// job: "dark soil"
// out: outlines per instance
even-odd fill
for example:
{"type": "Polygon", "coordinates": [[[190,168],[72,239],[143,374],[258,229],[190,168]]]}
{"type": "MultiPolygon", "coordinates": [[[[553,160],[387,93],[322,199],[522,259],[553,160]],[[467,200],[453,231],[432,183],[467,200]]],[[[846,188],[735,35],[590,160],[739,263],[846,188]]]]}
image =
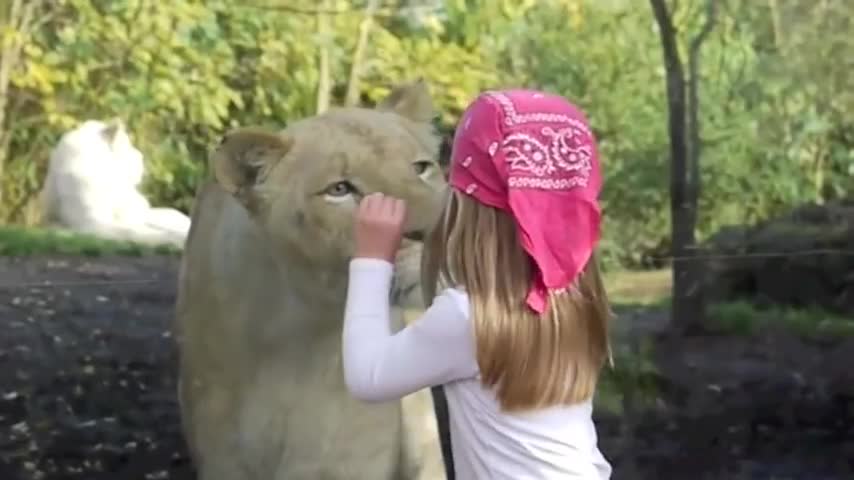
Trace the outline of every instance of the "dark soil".
{"type": "Polygon", "coordinates": [[[175,351],[170,332],[176,277],[176,259],[167,257],[142,258],[66,259],[59,258],[3,259],[0,265],[0,389],[0,479],[17,480],[43,479],[128,480],[193,478],[180,431],[175,382],[175,351]]]}
{"type": "MultiPolygon", "coordinates": [[[[111,258],[95,259],[41,257],[0,261],[0,480],[71,479],[100,480],[193,479],[193,473],[181,435],[175,395],[175,351],[170,331],[177,267],[175,257],[111,258]]],[[[829,480],[854,478],[854,376],[847,365],[854,357],[854,338],[810,343],[782,333],[767,334],[759,338],[708,336],[661,342],[656,349],[661,372],[660,397],[654,408],[620,418],[601,413],[597,414],[601,448],[614,465],[614,479],[724,479],[829,480]]]]}

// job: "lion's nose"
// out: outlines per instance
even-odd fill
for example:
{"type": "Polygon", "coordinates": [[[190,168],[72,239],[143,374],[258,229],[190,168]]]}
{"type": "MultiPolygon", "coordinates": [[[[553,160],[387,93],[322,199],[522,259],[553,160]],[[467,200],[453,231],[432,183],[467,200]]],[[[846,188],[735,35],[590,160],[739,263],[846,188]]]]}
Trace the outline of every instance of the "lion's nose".
{"type": "Polygon", "coordinates": [[[415,241],[422,242],[423,242],[425,236],[424,231],[420,230],[406,232],[403,234],[404,238],[415,241]]]}

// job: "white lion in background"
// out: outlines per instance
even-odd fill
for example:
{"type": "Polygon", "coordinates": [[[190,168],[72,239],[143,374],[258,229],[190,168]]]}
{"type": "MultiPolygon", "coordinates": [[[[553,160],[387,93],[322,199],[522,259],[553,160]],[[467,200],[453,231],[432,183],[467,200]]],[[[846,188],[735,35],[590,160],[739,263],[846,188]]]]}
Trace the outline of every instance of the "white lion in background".
{"type": "Polygon", "coordinates": [[[122,121],[115,119],[107,122],[89,120],[64,134],[50,155],[47,175],[42,192],[43,218],[47,224],[108,239],[132,241],[147,244],[166,244],[182,247],[192,222],[188,216],[173,208],[152,208],[149,202],[139,190],[144,174],[143,154],[133,144],[122,121]]]}

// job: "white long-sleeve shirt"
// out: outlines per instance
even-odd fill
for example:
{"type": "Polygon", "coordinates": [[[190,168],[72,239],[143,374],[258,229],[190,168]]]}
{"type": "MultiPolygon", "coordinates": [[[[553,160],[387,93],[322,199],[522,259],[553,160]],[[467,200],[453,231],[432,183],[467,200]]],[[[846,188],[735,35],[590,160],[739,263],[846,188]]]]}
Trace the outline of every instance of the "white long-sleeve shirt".
{"type": "Polygon", "coordinates": [[[350,392],[358,399],[371,402],[391,401],[428,387],[444,385],[448,403],[454,464],[457,477],[463,480],[609,480],[612,469],[598,448],[591,401],[571,406],[563,406],[523,413],[503,413],[494,391],[481,383],[467,295],[460,289],[444,289],[420,318],[397,333],[391,332],[389,296],[393,271],[392,263],[380,259],[356,258],[350,262],[350,273],[342,341],[345,380],[350,392]]]}

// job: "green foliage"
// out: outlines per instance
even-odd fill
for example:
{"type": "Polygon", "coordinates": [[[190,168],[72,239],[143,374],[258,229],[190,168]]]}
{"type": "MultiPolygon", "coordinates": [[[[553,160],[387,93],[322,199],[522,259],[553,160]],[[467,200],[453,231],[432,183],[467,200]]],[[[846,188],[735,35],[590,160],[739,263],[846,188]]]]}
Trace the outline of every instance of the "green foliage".
{"type": "Polygon", "coordinates": [[[854,318],[850,318],[813,308],[796,309],[781,307],[760,308],[750,302],[742,301],[737,301],[712,305],[709,309],[709,315],[712,327],[727,333],[733,333],[745,335],[753,335],[759,333],[768,328],[783,329],[807,337],[816,338],[854,335],[854,318]]]}
{"type": "MultiPolygon", "coordinates": [[[[63,132],[86,119],[119,116],[129,124],[135,144],[145,153],[148,173],[144,188],[154,203],[189,210],[196,187],[207,173],[205,158],[210,145],[230,126],[254,124],[279,126],[316,112],[320,49],[329,52],[333,104],[343,101],[362,15],[359,1],[327,1],[328,8],[345,12],[328,16],[330,31],[319,34],[319,18],[300,2],[278,2],[301,10],[259,7],[277,2],[200,0],[60,0],[41,3],[34,32],[27,34],[0,25],[2,42],[24,41],[23,56],[13,70],[0,139],[8,132],[11,143],[0,147],[0,220],[22,222],[39,189],[49,151],[63,132]]],[[[638,265],[651,255],[664,254],[669,243],[668,145],[664,75],[659,40],[648,5],[626,0],[436,0],[418,8],[382,7],[374,22],[361,72],[361,95],[366,105],[378,101],[394,83],[422,76],[430,82],[444,127],[451,127],[474,94],[486,88],[524,86],[554,90],[578,102],[588,113],[599,139],[606,175],[603,197],[606,217],[602,259],[606,265],[638,265]]],[[[702,191],[698,234],[701,239],[726,224],[753,222],[800,203],[850,195],[854,186],[854,100],[849,51],[854,47],[850,34],[854,5],[849,2],[761,2],[734,0],[722,7],[718,25],[704,46],[701,65],[702,191]]],[[[680,2],[674,16],[683,57],[702,20],[702,2],[680,2]]]]}

